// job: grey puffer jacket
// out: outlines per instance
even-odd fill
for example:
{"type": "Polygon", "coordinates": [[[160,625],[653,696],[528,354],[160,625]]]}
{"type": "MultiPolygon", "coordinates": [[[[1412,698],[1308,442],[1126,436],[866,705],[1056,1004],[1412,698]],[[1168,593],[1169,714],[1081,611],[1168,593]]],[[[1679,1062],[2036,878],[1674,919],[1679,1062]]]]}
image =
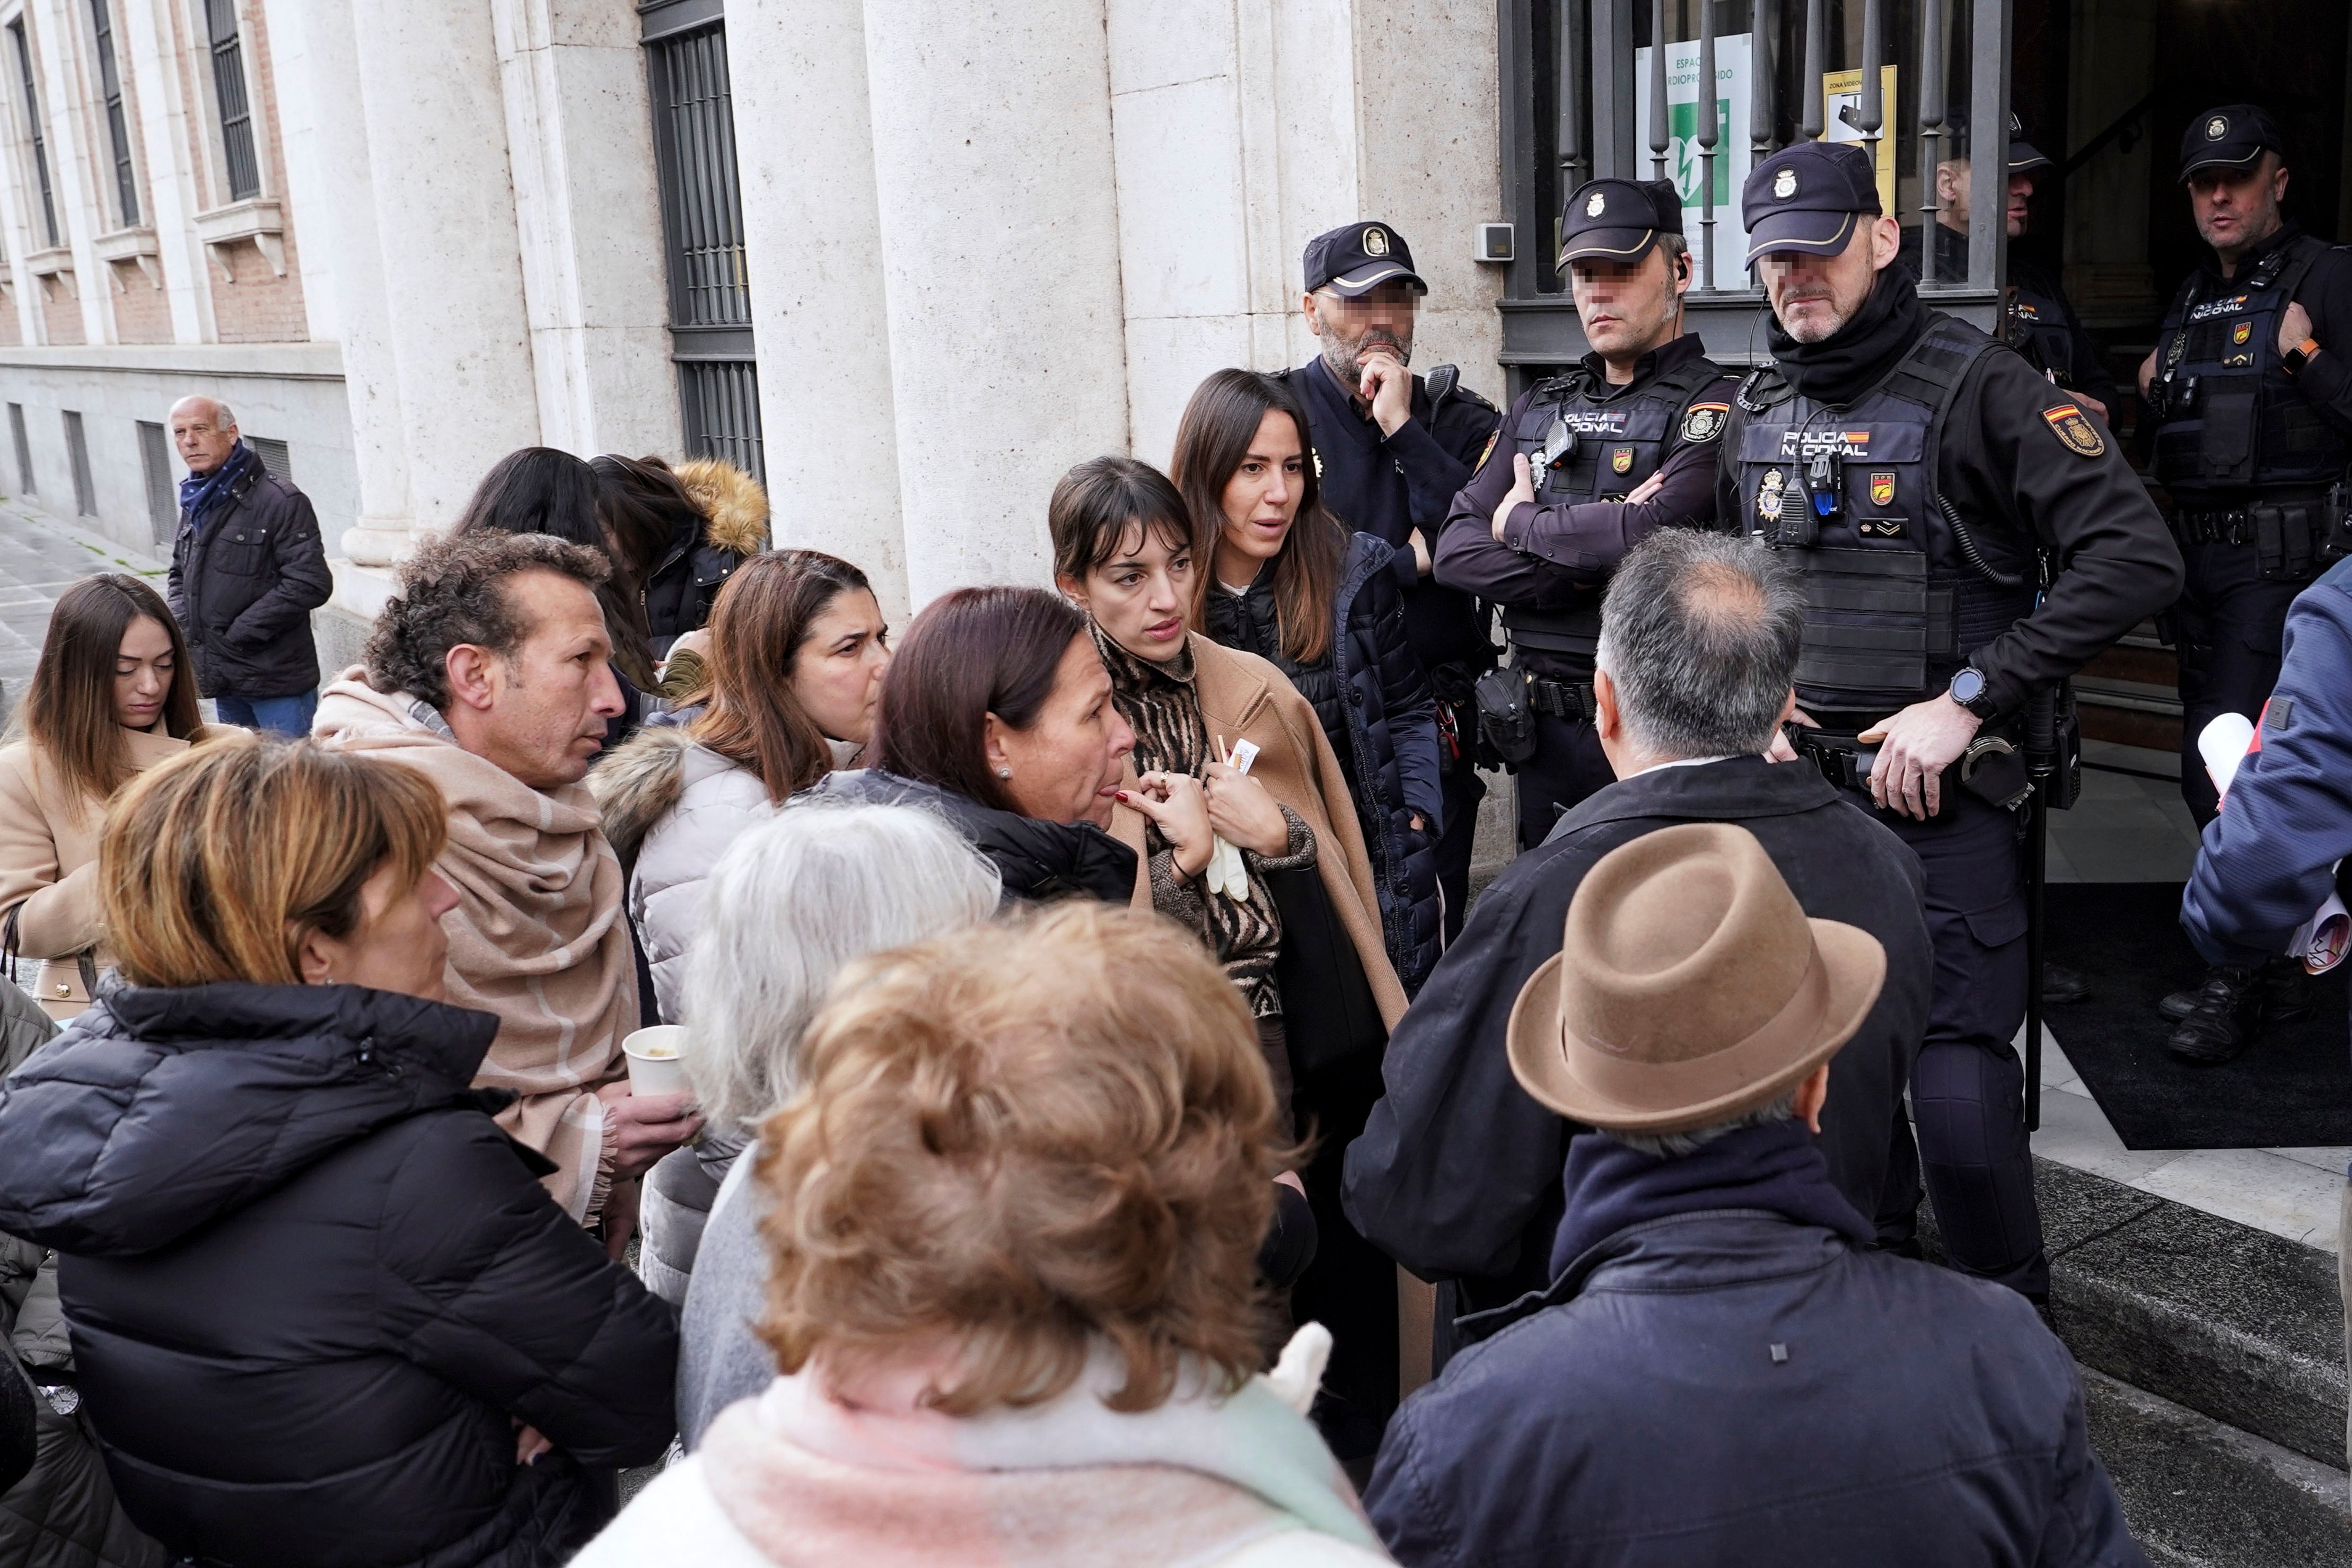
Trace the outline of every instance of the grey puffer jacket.
{"type": "Polygon", "coordinates": [[[1257,654],[1275,664],[1311,704],[1342,767],[1371,861],[1387,952],[1408,995],[1415,994],[1441,952],[1443,922],[1434,861],[1434,846],[1444,827],[1433,688],[1409,643],[1403,603],[1391,564],[1396,551],[1370,534],[1353,534],[1334,608],[1335,637],[1326,660],[1302,666],[1283,653],[1270,570],[1241,595],[1213,588],[1207,608],[1207,635],[1219,643],[1257,654]],[[1424,821],[1421,831],[1410,825],[1416,813],[1424,821]]]}

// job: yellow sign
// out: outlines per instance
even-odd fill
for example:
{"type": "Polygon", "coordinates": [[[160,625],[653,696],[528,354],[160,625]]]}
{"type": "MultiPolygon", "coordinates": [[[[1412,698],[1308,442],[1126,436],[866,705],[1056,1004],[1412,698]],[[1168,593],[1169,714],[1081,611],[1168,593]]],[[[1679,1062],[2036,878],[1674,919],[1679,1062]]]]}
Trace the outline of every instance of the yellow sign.
{"type": "MultiPolygon", "coordinates": [[[[1895,142],[1899,121],[1897,114],[1897,68],[1891,64],[1881,67],[1882,126],[1874,152],[1876,183],[1884,214],[1897,216],[1895,192],[1895,142]]],[[[1822,79],[1825,122],[1823,141],[1861,142],[1862,133],[1840,117],[1840,109],[1851,105],[1859,115],[1863,78],[1859,68],[1824,73],[1822,79]]]]}

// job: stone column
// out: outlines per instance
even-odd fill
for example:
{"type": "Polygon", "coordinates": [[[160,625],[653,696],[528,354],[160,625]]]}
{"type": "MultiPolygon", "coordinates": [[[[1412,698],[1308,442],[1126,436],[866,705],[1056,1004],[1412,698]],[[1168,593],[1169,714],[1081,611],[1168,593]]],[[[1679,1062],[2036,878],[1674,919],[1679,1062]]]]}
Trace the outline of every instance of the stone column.
{"type": "MultiPolygon", "coordinates": [[[[984,5],[963,0],[867,0],[866,47],[909,588],[917,605],[960,584],[1049,580],[1045,504],[1055,481],[1079,459],[1127,448],[1129,437],[1119,256],[1102,0],[1028,0],[984,5]]],[[[877,484],[887,481],[868,453],[835,454],[877,484]]]]}
{"type": "Polygon", "coordinates": [[[889,317],[886,301],[862,0],[733,0],[726,22],[753,321],[761,356],[760,397],[775,544],[824,549],[857,564],[873,582],[887,616],[902,622],[911,607],[900,491],[889,317]]]}

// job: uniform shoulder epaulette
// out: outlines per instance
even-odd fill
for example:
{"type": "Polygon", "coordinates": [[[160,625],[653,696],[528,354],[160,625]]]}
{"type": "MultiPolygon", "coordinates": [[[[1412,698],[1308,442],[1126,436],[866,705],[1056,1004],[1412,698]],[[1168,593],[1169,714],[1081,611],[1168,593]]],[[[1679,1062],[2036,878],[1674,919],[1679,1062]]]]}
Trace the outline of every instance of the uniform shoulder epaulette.
{"type": "Polygon", "coordinates": [[[1458,385],[1454,394],[1454,398],[1492,413],[1501,413],[1496,404],[1471,388],[1458,385]]]}

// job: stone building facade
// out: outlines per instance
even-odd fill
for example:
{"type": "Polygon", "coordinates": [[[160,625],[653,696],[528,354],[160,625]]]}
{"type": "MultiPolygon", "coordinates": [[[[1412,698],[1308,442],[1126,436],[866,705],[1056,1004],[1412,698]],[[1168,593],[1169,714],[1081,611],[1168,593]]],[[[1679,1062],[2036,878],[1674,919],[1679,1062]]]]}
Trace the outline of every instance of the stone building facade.
{"type": "Polygon", "coordinates": [[[1381,216],[1408,237],[1432,289],[1416,363],[1459,362],[1468,384],[1499,399],[1498,273],[1472,259],[1475,225],[1499,216],[1494,0],[0,0],[0,401],[8,404],[0,484],[134,546],[168,533],[174,465],[158,435],[169,403],[192,390],[221,396],[315,500],[337,564],[339,608],[371,615],[404,551],[451,519],[482,471],[509,448],[751,454],[773,493],[777,542],[829,548],[866,565],[897,613],[961,582],[1045,580],[1045,497],[1070,463],[1109,449],[1164,459],[1184,397],[1213,368],[1301,363],[1312,351],[1297,311],[1304,241],[1353,217],[1381,216]]]}

